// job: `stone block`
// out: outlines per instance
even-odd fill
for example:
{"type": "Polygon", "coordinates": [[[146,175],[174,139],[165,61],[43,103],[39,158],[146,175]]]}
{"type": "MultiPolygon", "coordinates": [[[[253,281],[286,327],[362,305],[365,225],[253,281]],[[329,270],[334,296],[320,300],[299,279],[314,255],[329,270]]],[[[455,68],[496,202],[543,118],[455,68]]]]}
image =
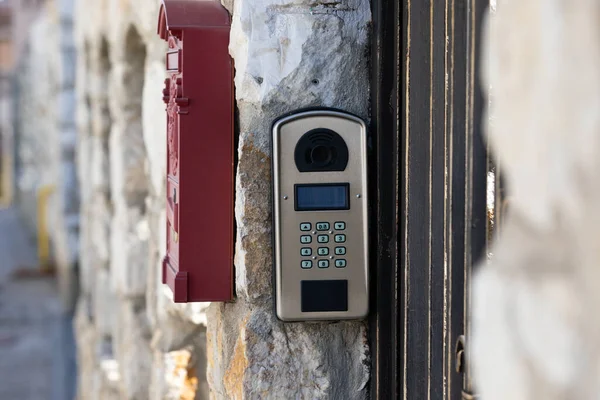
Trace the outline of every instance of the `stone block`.
{"type": "Polygon", "coordinates": [[[142,298],[135,300],[118,300],[116,309],[118,318],[113,335],[114,355],[118,364],[120,393],[122,399],[133,400],[146,400],[149,396],[148,387],[150,381],[153,357],[150,345],[151,333],[145,311],[145,302],[142,298]]]}
{"type": "Polygon", "coordinates": [[[188,349],[184,349],[167,353],[155,352],[155,368],[156,374],[153,378],[150,400],[209,400],[208,388],[205,379],[201,376],[202,370],[196,363],[199,359],[188,349]]]}
{"type": "Polygon", "coordinates": [[[209,329],[207,333],[208,379],[214,398],[223,399],[261,398],[268,399],[293,398],[327,399],[331,398],[356,399],[366,399],[370,364],[367,330],[365,324],[352,322],[305,324],[285,324],[278,321],[268,306],[245,309],[238,305],[220,305],[214,304],[209,313],[209,329]],[[231,326],[236,320],[238,326],[231,326]]]}
{"type": "Polygon", "coordinates": [[[112,289],[110,271],[106,268],[97,268],[95,271],[95,279],[96,283],[93,295],[94,299],[94,306],[95,328],[98,336],[102,338],[111,337],[117,326],[118,316],[116,312],[117,300],[116,294],[112,289]]]}
{"type": "Polygon", "coordinates": [[[111,242],[110,244],[111,232],[112,206],[109,202],[110,200],[106,194],[102,193],[97,193],[90,202],[89,207],[89,216],[90,220],[88,221],[90,238],[90,243],[93,248],[95,258],[100,266],[107,267],[111,257],[111,242]]]}
{"type": "Polygon", "coordinates": [[[117,208],[112,222],[111,237],[111,269],[113,289],[121,296],[128,297],[145,297],[149,257],[149,230],[147,218],[136,208],[117,208]]]}
{"type": "Polygon", "coordinates": [[[84,162],[89,163],[88,169],[90,174],[84,178],[89,179],[89,184],[94,193],[110,193],[110,173],[108,144],[108,139],[109,138],[95,135],[89,138],[91,152],[88,159],[84,162]]]}
{"type": "Polygon", "coordinates": [[[111,135],[110,144],[111,185],[112,193],[116,202],[123,202],[129,207],[136,207],[143,210],[148,193],[150,184],[147,173],[147,158],[146,151],[142,134],[142,128],[141,119],[137,119],[124,126],[118,121],[116,122],[111,135]]]}

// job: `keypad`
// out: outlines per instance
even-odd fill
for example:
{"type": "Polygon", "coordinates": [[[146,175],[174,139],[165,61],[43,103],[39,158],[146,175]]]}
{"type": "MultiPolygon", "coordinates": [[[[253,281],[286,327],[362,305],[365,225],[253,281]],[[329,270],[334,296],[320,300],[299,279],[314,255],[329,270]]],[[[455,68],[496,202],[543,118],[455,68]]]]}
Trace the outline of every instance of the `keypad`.
{"type": "Polygon", "coordinates": [[[329,255],[329,248],[327,247],[319,247],[317,252],[319,256],[325,256],[329,255]]]}
{"type": "Polygon", "coordinates": [[[317,242],[320,243],[328,243],[329,241],[329,236],[327,235],[318,235],[317,238],[317,242]]]}
{"type": "Polygon", "coordinates": [[[300,230],[303,231],[310,231],[312,228],[312,224],[310,223],[301,223],[300,226],[300,230]]]}
{"type": "Polygon", "coordinates": [[[311,256],[312,254],[312,248],[308,247],[304,247],[302,248],[301,249],[301,256],[311,256]]]}
{"type": "Polygon", "coordinates": [[[346,235],[342,234],[336,234],[334,237],[334,241],[337,243],[345,243],[346,241],[346,235]]]}
{"type": "Polygon", "coordinates": [[[305,222],[299,224],[300,231],[305,234],[300,234],[300,243],[305,246],[301,246],[300,251],[301,257],[309,257],[312,259],[303,259],[301,262],[301,269],[311,269],[316,264],[317,267],[322,269],[329,268],[331,264],[338,268],[347,268],[347,260],[338,257],[347,255],[347,248],[338,244],[346,243],[346,235],[338,232],[346,230],[346,223],[342,221],[335,222],[315,222],[317,223],[305,222]],[[331,248],[326,245],[332,240],[338,245],[331,248]],[[316,236],[316,242],[319,246],[310,247],[313,242],[313,236],[316,236]],[[332,224],[335,231],[331,230],[332,224]]]}
{"type": "Polygon", "coordinates": [[[316,229],[319,231],[326,231],[330,229],[330,224],[327,222],[320,222],[316,224],[316,229]]]}

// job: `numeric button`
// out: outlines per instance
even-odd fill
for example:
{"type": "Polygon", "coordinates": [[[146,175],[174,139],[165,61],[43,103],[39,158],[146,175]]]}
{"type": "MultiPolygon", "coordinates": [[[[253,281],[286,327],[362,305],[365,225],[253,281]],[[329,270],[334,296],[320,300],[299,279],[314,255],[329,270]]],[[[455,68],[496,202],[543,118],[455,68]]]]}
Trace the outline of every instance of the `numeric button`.
{"type": "Polygon", "coordinates": [[[318,255],[321,256],[325,256],[329,255],[329,248],[325,247],[319,247],[318,250],[318,255]]]}
{"type": "Polygon", "coordinates": [[[303,269],[308,269],[312,268],[312,261],[310,260],[303,260],[301,263],[302,270],[303,269]]]}
{"type": "Polygon", "coordinates": [[[316,224],[316,229],[319,231],[326,231],[330,229],[330,224],[327,222],[320,222],[316,224]]]}
{"type": "Polygon", "coordinates": [[[302,235],[300,238],[300,242],[304,244],[308,244],[312,243],[312,237],[309,235],[302,235]]]}
{"type": "Polygon", "coordinates": [[[301,248],[301,256],[311,256],[312,254],[312,249],[308,247],[303,247],[305,248],[301,248]]]}
{"type": "Polygon", "coordinates": [[[345,243],[346,241],[346,235],[344,234],[339,234],[335,235],[334,239],[336,243],[345,243]]]}
{"type": "Polygon", "coordinates": [[[321,268],[328,268],[329,266],[329,260],[319,260],[318,263],[318,267],[321,268]]]}
{"type": "Polygon", "coordinates": [[[339,259],[335,260],[335,266],[338,268],[345,268],[346,266],[346,260],[344,259],[339,259]]]}
{"type": "Polygon", "coordinates": [[[346,247],[336,247],[335,250],[335,254],[338,255],[345,255],[346,253],[346,247]]]}
{"type": "Polygon", "coordinates": [[[328,243],[329,241],[329,236],[327,235],[319,235],[317,238],[317,242],[320,243],[328,243]]]}

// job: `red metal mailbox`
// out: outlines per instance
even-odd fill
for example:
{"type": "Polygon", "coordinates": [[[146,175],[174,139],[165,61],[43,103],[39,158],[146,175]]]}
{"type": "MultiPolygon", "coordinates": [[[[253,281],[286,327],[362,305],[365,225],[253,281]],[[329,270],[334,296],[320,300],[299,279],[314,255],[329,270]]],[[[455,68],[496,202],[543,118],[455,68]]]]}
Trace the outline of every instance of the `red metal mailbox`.
{"type": "Polygon", "coordinates": [[[172,289],[175,302],[228,301],[233,298],[234,191],[234,114],[233,65],[228,50],[231,17],[218,0],[162,0],[157,33],[167,42],[166,67],[169,74],[163,93],[167,115],[167,251],[163,263],[163,282],[172,289]]]}

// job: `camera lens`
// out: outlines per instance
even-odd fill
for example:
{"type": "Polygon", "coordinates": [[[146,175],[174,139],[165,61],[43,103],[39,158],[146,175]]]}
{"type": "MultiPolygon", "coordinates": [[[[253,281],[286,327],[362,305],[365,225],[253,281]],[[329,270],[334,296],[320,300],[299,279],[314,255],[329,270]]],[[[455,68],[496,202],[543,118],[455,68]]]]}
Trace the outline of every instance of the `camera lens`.
{"type": "Polygon", "coordinates": [[[331,150],[325,146],[319,145],[314,147],[311,151],[311,159],[313,163],[321,165],[326,165],[330,162],[332,157],[331,150]]]}

